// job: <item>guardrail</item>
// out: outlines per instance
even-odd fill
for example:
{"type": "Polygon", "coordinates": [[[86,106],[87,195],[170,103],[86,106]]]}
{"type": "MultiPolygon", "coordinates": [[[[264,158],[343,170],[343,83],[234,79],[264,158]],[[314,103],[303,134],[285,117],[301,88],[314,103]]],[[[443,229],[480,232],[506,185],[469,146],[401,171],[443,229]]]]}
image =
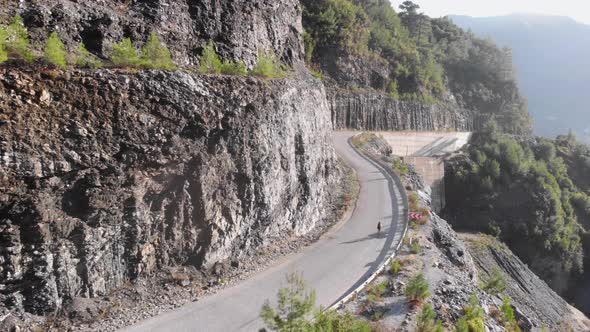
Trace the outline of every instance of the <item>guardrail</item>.
{"type": "Polygon", "coordinates": [[[352,298],[354,297],[376,278],[390,263],[396,256],[402,245],[407,232],[409,223],[408,216],[409,206],[407,194],[399,176],[393,172],[390,165],[386,164],[377,156],[369,152],[358,149],[352,144],[352,139],[359,134],[358,134],[348,139],[348,144],[358,153],[368,159],[380,169],[384,171],[393,181],[398,188],[401,195],[404,211],[402,211],[403,219],[398,221],[403,224],[403,234],[399,241],[395,246],[395,250],[364,282],[355,289],[351,291],[341,299],[326,309],[328,310],[335,310],[340,308],[352,298]]]}

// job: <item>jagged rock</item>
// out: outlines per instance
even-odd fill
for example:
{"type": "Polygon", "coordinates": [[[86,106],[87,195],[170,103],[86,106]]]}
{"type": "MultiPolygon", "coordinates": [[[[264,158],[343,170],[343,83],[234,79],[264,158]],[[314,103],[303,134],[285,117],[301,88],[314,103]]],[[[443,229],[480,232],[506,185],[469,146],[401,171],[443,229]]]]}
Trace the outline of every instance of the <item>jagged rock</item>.
{"type": "Polygon", "coordinates": [[[432,223],[434,226],[432,230],[432,237],[436,246],[443,252],[452,263],[460,267],[465,267],[470,271],[474,271],[475,269],[472,259],[466,251],[464,244],[457,238],[456,234],[448,224],[448,223],[440,218],[437,214],[432,213],[430,218],[432,223]]]}
{"type": "Polygon", "coordinates": [[[65,307],[65,311],[68,317],[72,319],[77,319],[83,321],[90,321],[94,319],[99,315],[100,311],[100,306],[95,299],[91,299],[78,297],[75,297],[67,303],[65,307]]]}
{"type": "Polygon", "coordinates": [[[13,332],[20,332],[21,330],[20,323],[18,319],[12,315],[10,314],[6,314],[8,315],[0,316],[0,331],[13,332]]]}
{"type": "Polygon", "coordinates": [[[227,259],[239,259],[274,240],[306,234],[325,218],[330,206],[331,189],[341,176],[331,143],[330,116],[323,87],[316,79],[259,80],[247,77],[218,77],[193,75],[182,72],[143,71],[135,74],[114,70],[73,71],[67,77],[60,71],[52,79],[33,69],[1,68],[0,76],[0,139],[0,284],[6,305],[37,313],[51,312],[67,298],[101,296],[131,279],[149,275],[166,266],[189,265],[206,270],[227,259]],[[45,91],[53,97],[49,105],[39,104],[36,99],[45,91]]]}
{"type": "MultiPolygon", "coordinates": [[[[553,330],[562,330],[567,325],[574,331],[590,331],[590,320],[569,304],[557,294],[504,245],[493,238],[485,235],[467,234],[460,234],[461,239],[466,243],[475,263],[482,274],[481,280],[486,280],[495,270],[503,272],[507,287],[504,295],[509,296],[515,309],[515,314],[525,330],[536,329],[546,326],[553,330]]],[[[496,305],[502,305],[499,299],[496,305]]]]}
{"type": "Polygon", "coordinates": [[[327,52],[324,49],[323,52],[319,52],[322,56],[319,62],[322,71],[328,74],[327,80],[330,85],[348,89],[361,88],[371,88],[379,90],[386,90],[390,81],[390,74],[392,70],[387,63],[372,60],[368,61],[361,57],[339,51],[337,52],[327,52]]]}
{"type": "Polygon", "coordinates": [[[112,45],[129,36],[138,47],[145,42],[152,31],[157,32],[171,50],[174,59],[180,65],[193,65],[198,63],[199,50],[209,41],[214,41],[218,52],[227,59],[242,60],[252,66],[256,61],[259,50],[273,50],[288,64],[299,62],[303,58],[301,8],[297,0],[272,1],[268,0],[239,0],[219,1],[213,0],[191,1],[168,1],[162,0],[140,1],[95,0],[90,1],[37,0],[9,1],[3,3],[0,9],[0,17],[5,20],[17,13],[21,15],[30,32],[33,43],[41,45],[45,42],[47,31],[57,30],[68,48],[73,49],[82,41],[90,51],[103,58],[110,56],[112,45]]]}

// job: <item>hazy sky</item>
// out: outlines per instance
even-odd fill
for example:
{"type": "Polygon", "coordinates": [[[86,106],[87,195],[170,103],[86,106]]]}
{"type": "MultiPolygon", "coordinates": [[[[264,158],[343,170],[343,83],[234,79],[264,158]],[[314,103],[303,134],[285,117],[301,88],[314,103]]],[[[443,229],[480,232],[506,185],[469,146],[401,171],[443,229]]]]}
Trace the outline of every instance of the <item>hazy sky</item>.
{"type": "MultiPolygon", "coordinates": [[[[504,15],[514,13],[528,13],[552,15],[568,16],[582,23],[590,24],[590,0],[555,0],[551,1],[547,0],[413,0],[420,6],[422,11],[432,17],[438,17],[451,14],[475,16],[478,17],[504,15]]],[[[396,10],[404,0],[391,0],[396,10]]]]}

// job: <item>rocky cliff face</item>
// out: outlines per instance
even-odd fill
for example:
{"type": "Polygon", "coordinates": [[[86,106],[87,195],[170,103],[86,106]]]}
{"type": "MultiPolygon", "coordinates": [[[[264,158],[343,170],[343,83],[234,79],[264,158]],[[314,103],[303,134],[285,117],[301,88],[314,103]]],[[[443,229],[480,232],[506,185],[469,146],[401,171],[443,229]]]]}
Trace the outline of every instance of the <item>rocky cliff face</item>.
{"type": "Polygon", "coordinates": [[[324,91],[320,81],[306,78],[267,81],[244,77],[206,77],[179,72],[169,73],[155,71],[132,73],[111,70],[62,72],[1,68],[0,77],[0,300],[9,306],[23,307],[30,312],[43,313],[54,309],[62,300],[75,296],[91,297],[101,295],[129,280],[146,275],[163,266],[185,264],[206,268],[228,258],[236,259],[275,238],[307,233],[322,218],[332,184],[339,178],[330,141],[330,119],[324,91]]]}
{"type": "Polygon", "coordinates": [[[322,72],[327,74],[326,79],[333,86],[349,89],[359,88],[374,89],[380,91],[385,91],[388,87],[391,69],[389,64],[379,58],[367,59],[338,51],[333,51],[322,55],[318,65],[322,72]]]}
{"type": "Polygon", "coordinates": [[[328,98],[332,115],[332,122],[334,129],[348,128],[362,130],[415,130],[419,131],[430,130],[453,130],[468,131],[473,130],[477,124],[472,113],[466,110],[448,105],[436,104],[429,105],[423,103],[399,101],[377,92],[358,92],[336,89],[328,89],[328,98]]]}
{"type": "Polygon", "coordinates": [[[250,66],[255,62],[259,51],[272,49],[285,63],[292,64],[301,60],[303,53],[302,41],[301,8],[298,0],[271,1],[267,0],[238,0],[222,1],[218,0],[186,1],[143,0],[131,1],[104,0],[82,1],[58,0],[24,0],[22,1],[1,1],[0,21],[6,21],[17,13],[23,17],[31,35],[34,44],[42,45],[49,31],[58,30],[67,47],[73,48],[80,42],[84,42],[90,51],[102,57],[106,57],[110,54],[113,43],[119,42],[122,38],[129,37],[137,44],[143,43],[151,32],[156,31],[170,48],[177,65],[193,65],[197,63],[201,47],[210,40],[215,43],[219,53],[226,59],[243,60],[250,66]]]}

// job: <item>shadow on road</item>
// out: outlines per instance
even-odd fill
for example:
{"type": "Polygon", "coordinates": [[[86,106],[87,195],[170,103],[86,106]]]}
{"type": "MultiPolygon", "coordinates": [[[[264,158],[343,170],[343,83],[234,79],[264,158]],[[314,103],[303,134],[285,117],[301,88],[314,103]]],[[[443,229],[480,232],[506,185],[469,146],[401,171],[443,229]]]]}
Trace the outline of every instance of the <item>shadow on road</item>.
{"type": "MultiPolygon", "coordinates": [[[[349,140],[348,145],[353,148],[357,155],[364,159],[375,167],[377,170],[370,173],[380,173],[382,177],[388,184],[392,214],[391,218],[387,221],[381,220],[384,227],[381,232],[371,234],[365,237],[355,240],[341,243],[344,244],[353,243],[375,239],[385,239],[383,246],[375,260],[366,266],[371,266],[358,281],[347,290],[341,298],[345,296],[354,290],[373,274],[373,272],[378,268],[380,263],[384,261],[395,249],[393,246],[393,242],[396,234],[399,230],[400,225],[398,223],[397,216],[399,216],[400,212],[396,196],[396,185],[392,177],[380,166],[375,162],[361,153],[353,147],[349,140]]],[[[340,299],[339,299],[333,303],[337,303],[340,299]]],[[[375,229],[377,225],[375,222],[375,229]]],[[[401,191],[403,188],[399,188],[401,191]]]]}
{"type": "Polygon", "coordinates": [[[384,229],[380,232],[376,232],[365,237],[354,240],[343,242],[340,244],[350,244],[376,239],[383,239],[388,237],[388,235],[389,227],[384,229]]]}

